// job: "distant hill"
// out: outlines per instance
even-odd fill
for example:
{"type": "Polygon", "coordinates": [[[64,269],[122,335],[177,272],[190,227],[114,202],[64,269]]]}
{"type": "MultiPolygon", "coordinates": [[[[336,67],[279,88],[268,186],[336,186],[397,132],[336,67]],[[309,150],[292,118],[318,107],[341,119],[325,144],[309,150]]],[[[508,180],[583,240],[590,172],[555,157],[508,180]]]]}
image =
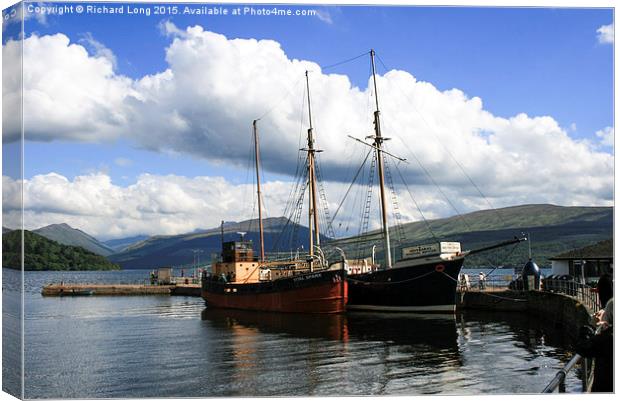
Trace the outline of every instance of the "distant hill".
{"type": "Polygon", "coordinates": [[[3,226],[2,228],[2,232],[3,234],[7,232],[13,231],[14,230],[3,226]]]}
{"type": "Polygon", "coordinates": [[[134,236],[125,238],[102,241],[103,244],[112,249],[116,253],[122,251],[126,248],[130,246],[145,240],[149,238],[148,236],[144,235],[134,236]]]}
{"type": "MultiPolygon", "coordinates": [[[[24,230],[24,270],[117,270],[121,267],[110,262],[104,257],[79,247],[64,245],[30,231],[24,230]]],[[[3,247],[2,262],[3,267],[21,269],[21,230],[16,230],[2,234],[2,243],[3,247]]]]}
{"type": "MultiPolygon", "coordinates": [[[[402,247],[439,241],[460,241],[464,250],[479,248],[527,233],[531,235],[533,257],[540,266],[550,266],[549,258],[572,249],[583,247],[613,237],[613,207],[567,207],[543,204],[539,205],[526,205],[474,212],[460,216],[403,224],[405,241],[398,243],[397,231],[392,226],[391,235],[394,252],[399,260],[402,247]]],[[[170,236],[138,236],[101,242],[85,233],[62,223],[37,230],[62,243],[77,244],[103,255],[126,269],[151,269],[159,266],[191,264],[199,258],[202,263],[210,262],[212,254],[219,254],[221,250],[221,240],[220,227],[196,230],[190,233],[170,236]]],[[[288,251],[307,246],[308,229],[281,217],[265,219],[265,251],[288,251]]],[[[467,257],[465,267],[501,265],[521,266],[527,260],[528,247],[526,242],[516,246],[510,246],[497,250],[467,257]]],[[[363,238],[353,237],[335,240],[329,243],[344,250],[348,258],[369,257],[372,251],[372,245],[376,245],[376,258],[382,258],[383,249],[380,231],[373,231],[363,238]]],[[[225,241],[239,238],[238,232],[247,232],[245,238],[253,241],[258,252],[258,223],[255,219],[238,223],[229,221],[224,224],[225,241]]],[[[322,245],[328,245],[328,239],[322,237],[322,245]]]]}
{"type": "Polygon", "coordinates": [[[114,253],[114,249],[104,244],[88,234],[78,229],[73,228],[67,224],[64,223],[60,224],[53,224],[32,231],[35,233],[62,244],[81,247],[99,255],[108,256],[114,253]]]}
{"type": "MultiPolygon", "coordinates": [[[[194,262],[194,257],[202,263],[211,261],[212,254],[219,254],[221,250],[221,227],[199,230],[187,234],[168,236],[154,236],[134,244],[113,255],[109,256],[110,260],[120,265],[125,269],[146,269],[160,266],[190,264],[194,262]],[[195,253],[194,249],[200,251],[195,253]]],[[[303,246],[307,247],[308,230],[305,226],[296,225],[285,218],[269,218],[264,220],[264,239],[266,252],[275,251],[289,251],[303,246]],[[296,238],[292,234],[295,230],[297,233],[296,238]]],[[[245,232],[245,239],[255,242],[255,251],[258,252],[259,235],[258,230],[258,221],[255,219],[237,223],[229,222],[224,225],[224,240],[228,241],[240,238],[239,232],[245,232]]],[[[327,237],[321,240],[326,241],[327,237]]]]}
{"type": "MultiPolygon", "coordinates": [[[[460,216],[428,221],[428,225],[423,222],[404,223],[403,230],[406,239],[402,245],[396,245],[396,255],[400,258],[401,249],[406,246],[441,241],[460,241],[464,250],[478,248],[530,232],[533,257],[540,266],[550,266],[550,257],[572,249],[589,245],[613,237],[613,207],[567,207],[543,204],[544,205],[524,205],[492,210],[478,211],[460,216]]],[[[528,248],[527,243],[522,243],[518,246],[511,246],[494,251],[471,256],[466,259],[465,266],[513,265],[520,266],[527,261],[528,248]]],[[[347,257],[370,257],[371,244],[377,244],[377,257],[384,257],[380,231],[370,232],[364,239],[365,244],[359,245],[360,237],[353,237],[334,241],[332,244],[345,250],[347,257]]],[[[396,230],[392,226],[391,235],[393,243],[398,238],[396,230]]]]}

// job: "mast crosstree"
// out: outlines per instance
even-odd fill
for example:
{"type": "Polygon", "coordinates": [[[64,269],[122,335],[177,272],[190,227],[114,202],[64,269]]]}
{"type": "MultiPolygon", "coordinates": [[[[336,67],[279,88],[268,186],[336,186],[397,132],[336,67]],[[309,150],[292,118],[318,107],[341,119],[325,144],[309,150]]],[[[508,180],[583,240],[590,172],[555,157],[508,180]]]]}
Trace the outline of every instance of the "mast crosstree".
{"type": "Polygon", "coordinates": [[[406,159],[394,155],[383,148],[383,143],[391,138],[383,137],[381,132],[380,115],[376,76],[375,59],[375,52],[372,48],[370,52],[374,91],[375,95],[374,128],[375,134],[365,138],[372,139],[373,143],[368,143],[362,140],[349,135],[350,138],[374,149],[375,153],[375,158],[377,165],[377,171],[379,180],[380,198],[380,203],[382,222],[382,233],[384,241],[384,248],[385,252],[383,268],[388,269],[392,267],[391,251],[389,227],[387,208],[387,198],[385,188],[385,175],[384,154],[406,163],[406,159]]]}
{"type": "Polygon", "coordinates": [[[315,153],[322,151],[314,148],[314,137],[312,121],[312,116],[309,81],[308,71],[305,72],[307,91],[309,126],[307,133],[307,148],[301,150],[308,152],[307,164],[309,196],[309,254],[311,258],[310,265],[311,270],[313,266],[314,246],[320,246],[320,238],[319,223],[317,203],[317,186],[316,182],[315,153]]]}

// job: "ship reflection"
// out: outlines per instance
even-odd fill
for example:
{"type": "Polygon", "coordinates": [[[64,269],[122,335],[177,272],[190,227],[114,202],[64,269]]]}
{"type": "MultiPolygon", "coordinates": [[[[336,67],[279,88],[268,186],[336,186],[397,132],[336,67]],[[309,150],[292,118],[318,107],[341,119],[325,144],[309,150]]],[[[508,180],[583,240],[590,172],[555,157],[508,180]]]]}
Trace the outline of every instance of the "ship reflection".
{"type": "MultiPolygon", "coordinates": [[[[400,313],[359,312],[333,315],[313,315],[258,312],[207,308],[202,311],[201,317],[213,327],[221,329],[245,343],[261,342],[275,333],[290,344],[310,339],[316,350],[305,354],[309,378],[316,367],[325,364],[342,364],[341,381],[351,385],[350,393],[381,393],[396,383],[409,383],[406,387],[410,390],[411,380],[425,382],[424,377],[431,368],[436,376],[451,377],[463,364],[457,341],[458,335],[454,315],[427,315],[400,313]],[[353,365],[364,368],[352,374],[353,365]],[[364,390],[360,386],[373,386],[364,390]]],[[[311,393],[317,389],[310,385],[307,390],[311,393]]],[[[397,392],[406,388],[390,388],[397,392]]]]}
{"type": "Polygon", "coordinates": [[[237,335],[249,334],[248,328],[256,332],[273,334],[278,333],[301,338],[323,338],[329,340],[337,340],[348,341],[346,316],[342,314],[323,315],[292,314],[250,311],[227,309],[213,309],[205,308],[201,313],[201,319],[210,322],[215,327],[228,329],[233,333],[237,335]]]}
{"type": "Polygon", "coordinates": [[[205,308],[201,313],[201,319],[209,322],[216,327],[229,329],[239,334],[248,333],[247,329],[253,329],[265,333],[278,333],[300,338],[321,338],[346,342],[351,340],[366,341],[379,341],[392,344],[410,345],[424,345],[446,350],[457,350],[457,333],[455,316],[400,313],[358,312],[343,314],[317,315],[307,314],[291,314],[249,311],[228,309],[213,309],[205,308]]]}
{"type": "Polygon", "coordinates": [[[424,346],[430,347],[444,351],[458,351],[456,323],[454,315],[448,314],[437,314],[393,313],[371,312],[356,312],[347,314],[347,323],[349,332],[359,340],[383,341],[394,344],[424,346]]]}

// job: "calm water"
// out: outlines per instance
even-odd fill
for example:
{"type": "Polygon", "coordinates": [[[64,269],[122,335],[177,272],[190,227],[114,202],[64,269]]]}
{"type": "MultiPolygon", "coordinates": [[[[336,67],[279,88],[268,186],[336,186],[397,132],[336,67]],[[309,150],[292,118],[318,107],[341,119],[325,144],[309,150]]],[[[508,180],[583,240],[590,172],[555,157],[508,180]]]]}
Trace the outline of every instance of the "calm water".
{"type": "MultiPolygon", "coordinates": [[[[50,282],[133,282],[149,276],[147,271],[81,273],[26,272],[25,317],[25,397],[30,398],[79,398],[114,397],[327,395],[496,394],[539,392],[570,357],[563,334],[525,315],[465,313],[455,316],[429,317],[407,314],[360,313],[327,317],[207,310],[200,298],[166,296],[45,298],[40,295],[41,285],[50,282]]],[[[3,268],[4,336],[19,336],[18,319],[11,317],[12,298],[19,296],[19,273],[3,268]]],[[[19,363],[19,356],[5,341],[2,365],[19,363]]],[[[19,389],[19,378],[5,371],[4,388],[19,389]]],[[[568,388],[576,390],[581,386],[574,372],[569,378],[568,388]]]]}

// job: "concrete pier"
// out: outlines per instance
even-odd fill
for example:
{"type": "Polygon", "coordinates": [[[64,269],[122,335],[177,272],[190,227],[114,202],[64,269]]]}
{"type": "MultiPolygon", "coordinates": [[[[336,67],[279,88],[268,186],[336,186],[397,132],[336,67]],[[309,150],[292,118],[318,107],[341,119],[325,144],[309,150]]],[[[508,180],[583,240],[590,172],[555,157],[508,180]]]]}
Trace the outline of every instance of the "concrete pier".
{"type": "Polygon", "coordinates": [[[92,290],[92,295],[107,296],[155,295],[172,295],[195,296],[200,296],[200,284],[194,284],[156,285],[132,284],[96,284],[80,283],[78,284],[64,283],[62,284],[50,284],[43,286],[42,293],[43,296],[70,296],[84,294],[92,290]]]}

